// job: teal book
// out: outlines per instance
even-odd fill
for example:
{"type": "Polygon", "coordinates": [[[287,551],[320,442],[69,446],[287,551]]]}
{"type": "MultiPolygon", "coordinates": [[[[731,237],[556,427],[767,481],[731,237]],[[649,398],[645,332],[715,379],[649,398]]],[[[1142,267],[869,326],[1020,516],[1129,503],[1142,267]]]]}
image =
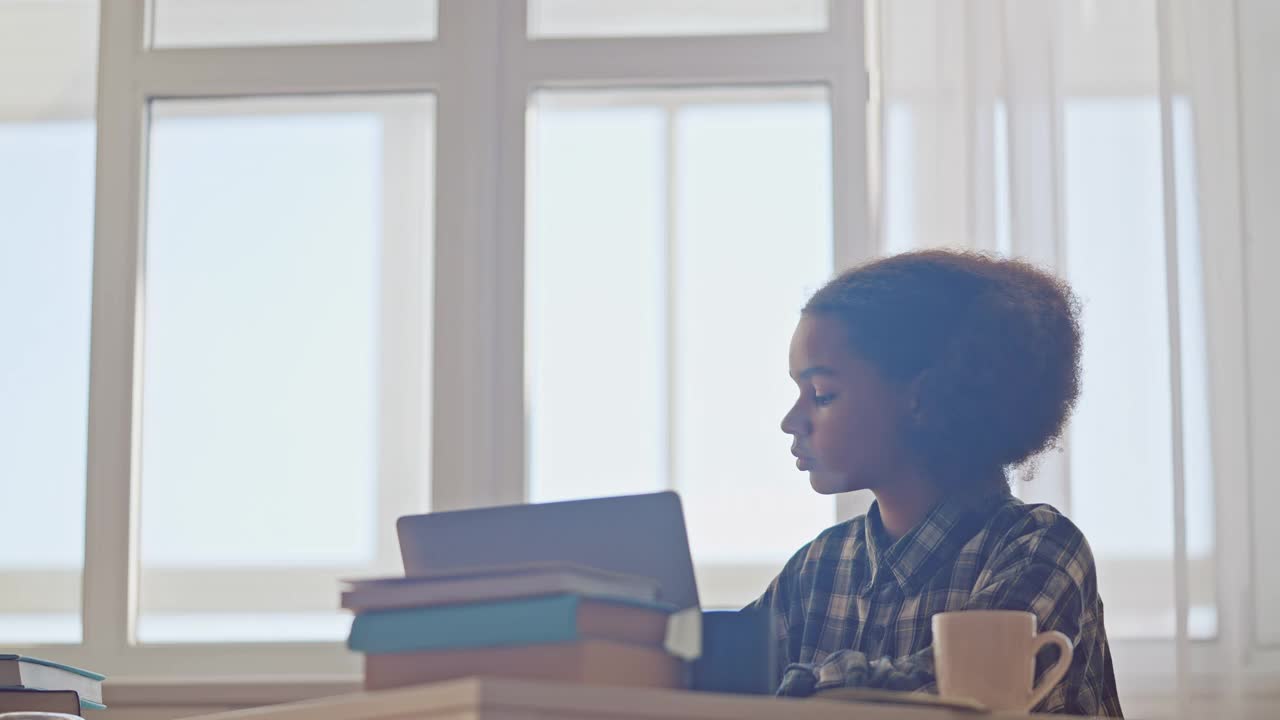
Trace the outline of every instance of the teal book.
{"type": "Polygon", "coordinates": [[[86,708],[102,709],[102,682],[106,679],[103,675],[79,668],[42,659],[12,654],[0,654],[0,687],[51,690],[70,690],[78,693],[81,705],[86,708]]]}
{"type": "Polygon", "coordinates": [[[661,648],[665,645],[668,621],[675,607],[653,602],[597,598],[571,594],[563,594],[501,601],[376,611],[358,614],[353,621],[348,642],[349,649],[369,654],[378,654],[468,648],[516,646],[574,642],[584,640],[605,640],[661,648]]]}

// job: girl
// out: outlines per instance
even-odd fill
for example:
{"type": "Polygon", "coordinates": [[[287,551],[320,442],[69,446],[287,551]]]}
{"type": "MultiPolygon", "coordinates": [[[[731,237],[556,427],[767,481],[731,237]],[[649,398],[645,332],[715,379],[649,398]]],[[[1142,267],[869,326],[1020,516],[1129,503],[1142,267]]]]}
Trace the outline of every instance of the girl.
{"type": "Polygon", "coordinates": [[[771,608],[778,617],[787,666],[778,694],[803,695],[842,685],[935,690],[929,618],[937,612],[970,609],[1008,609],[1034,612],[1042,630],[1059,630],[1072,639],[1076,652],[1066,677],[1036,710],[1087,715],[1121,715],[1091,552],[1080,530],[1050,505],[1025,505],[1010,494],[1006,472],[1054,444],[1079,394],[1080,335],[1077,303],[1067,285],[1023,262],[946,251],[928,251],[888,257],[845,272],[817,292],[805,306],[790,346],[790,374],[801,392],[782,422],[800,470],[809,471],[812,488],[823,495],[868,488],[877,498],[867,514],[828,529],[796,553],[753,606],[771,608]]]}

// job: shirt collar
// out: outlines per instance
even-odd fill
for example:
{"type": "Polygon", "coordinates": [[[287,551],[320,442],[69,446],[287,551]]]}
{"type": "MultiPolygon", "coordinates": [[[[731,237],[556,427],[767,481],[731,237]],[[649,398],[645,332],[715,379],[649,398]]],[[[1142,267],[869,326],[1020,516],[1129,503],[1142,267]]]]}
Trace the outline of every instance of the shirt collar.
{"type": "Polygon", "coordinates": [[[874,583],[887,571],[907,595],[912,594],[941,567],[951,561],[961,549],[985,524],[997,507],[1013,499],[1007,486],[1002,485],[994,490],[950,495],[938,503],[919,524],[894,543],[889,536],[880,517],[878,502],[874,502],[868,512],[865,527],[865,539],[871,570],[870,582],[874,583]]]}

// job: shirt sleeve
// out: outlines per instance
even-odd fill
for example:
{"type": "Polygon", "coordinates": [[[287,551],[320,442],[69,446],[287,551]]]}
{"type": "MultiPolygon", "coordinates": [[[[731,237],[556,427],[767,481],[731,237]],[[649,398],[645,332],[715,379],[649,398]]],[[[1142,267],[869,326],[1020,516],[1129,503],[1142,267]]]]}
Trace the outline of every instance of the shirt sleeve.
{"type": "MultiPolygon", "coordinates": [[[[1086,599],[1096,596],[1096,584],[1091,553],[1080,531],[1060,516],[1048,522],[1024,529],[994,554],[962,609],[970,610],[987,609],[1025,610],[1036,614],[1041,631],[1056,630],[1068,635],[1078,649],[1067,676],[1035,710],[1039,712],[1075,712],[1094,715],[1102,710],[1095,694],[1082,687],[1089,654],[1095,644],[1086,634],[1092,620],[1086,599]]],[[[896,658],[871,658],[856,650],[841,650],[814,664],[792,663],[785,668],[778,695],[803,696],[828,688],[850,686],[937,692],[932,649],[927,647],[913,654],[896,658]]]]}
{"type": "Polygon", "coordinates": [[[777,633],[776,639],[779,663],[784,665],[799,657],[800,635],[791,631],[800,627],[804,611],[800,601],[801,593],[799,589],[800,575],[811,547],[811,543],[801,548],[790,558],[782,570],[770,583],[760,597],[746,606],[743,610],[767,610],[773,616],[777,633]]]}

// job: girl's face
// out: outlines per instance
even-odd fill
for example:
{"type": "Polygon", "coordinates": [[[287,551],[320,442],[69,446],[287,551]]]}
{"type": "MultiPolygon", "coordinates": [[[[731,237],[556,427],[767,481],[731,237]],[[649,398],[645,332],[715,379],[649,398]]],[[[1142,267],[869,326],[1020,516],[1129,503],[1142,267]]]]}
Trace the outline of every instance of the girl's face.
{"type": "Polygon", "coordinates": [[[799,389],[799,397],[781,421],[782,430],[793,437],[792,448],[798,469],[809,472],[812,489],[823,494],[876,488],[902,471],[910,460],[900,443],[898,430],[908,414],[907,394],[884,379],[879,371],[853,351],[843,326],[835,318],[803,315],[791,340],[789,356],[790,374],[799,389]]]}

